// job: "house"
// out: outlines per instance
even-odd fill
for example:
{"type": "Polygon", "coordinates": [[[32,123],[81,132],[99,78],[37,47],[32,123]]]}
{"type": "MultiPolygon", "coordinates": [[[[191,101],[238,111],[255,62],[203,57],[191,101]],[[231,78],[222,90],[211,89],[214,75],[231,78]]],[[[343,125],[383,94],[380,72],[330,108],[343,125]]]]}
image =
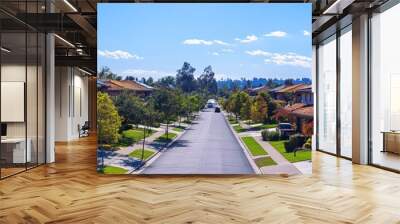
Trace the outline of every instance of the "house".
{"type": "Polygon", "coordinates": [[[141,97],[145,97],[151,94],[154,90],[154,88],[152,87],[137,81],[131,80],[109,80],[101,81],[99,80],[97,84],[99,91],[107,92],[109,95],[114,96],[120,95],[122,91],[127,91],[141,97]]]}
{"type": "Polygon", "coordinates": [[[313,116],[314,110],[313,106],[304,106],[306,107],[301,107],[290,112],[289,114],[289,118],[293,124],[295,124],[297,131],[301,133],[306,136],[311,136],[313,133],[313,116]]]}
{"type": "Polygon", "coordinates": [[[304,88],[309,85],[301,84],[294,84],[296,85],[285,86],[275,91],[274,95],[276,100],[283,100],[288,102],[290,101],[294,102],[293,97],[296,91],[300,90],[304,88]]]}
{"type": "Polygon", "coordinates": [[[250,96],[255,96],[261,93],[267,93],[269,92],[269,88],[265,85],[262,86],[248,89],[247,91],[250,96]]]}
{"type": "Polygon", "coordinates": [[[272,89],[271,89],[268,91],[270,95],[273,99],[277,99],[277,92],[286,87],[286,85],[282,85],[277,87],[276,87],[272,89]]]}
{"type": "Polygon", "coordinates": [[[306,105],[313,105],[314,103],[314,98],[312,90],[312,85],[304,85],[304,86],[296,88],[296,89],[294,92],[294,102],[297,103],[302,103],[306,105]]]}

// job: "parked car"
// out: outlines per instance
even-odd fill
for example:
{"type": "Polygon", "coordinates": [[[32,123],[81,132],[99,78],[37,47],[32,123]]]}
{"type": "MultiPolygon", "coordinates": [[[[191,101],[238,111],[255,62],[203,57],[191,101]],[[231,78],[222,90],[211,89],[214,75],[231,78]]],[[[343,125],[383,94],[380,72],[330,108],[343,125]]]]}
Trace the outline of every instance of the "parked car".
{"type": "Polygon", "coordinates": [[[276,130],[279,134],[281,138],[287,138],[291,135],[295,133],[295,129],[293,127],[290,123],[279,123],[277,127],[276,126],[276,130]]]}
{"type": "Polygon", "coordinates": [[[220,107],[216,107],[215,110],[216,113],[220,113],[221,111],[220,112],[220,107]]]}

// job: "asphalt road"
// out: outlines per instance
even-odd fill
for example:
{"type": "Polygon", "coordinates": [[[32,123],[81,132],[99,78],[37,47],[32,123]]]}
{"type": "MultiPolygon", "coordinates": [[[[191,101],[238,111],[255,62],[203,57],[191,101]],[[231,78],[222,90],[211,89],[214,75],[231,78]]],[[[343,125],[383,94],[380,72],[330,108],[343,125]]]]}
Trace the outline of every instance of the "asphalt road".
{"type": "Polygon", "coordinates": [[[204,112],[200,112],[200,116],[190,128],[168,149],[148,167],[141,173],[148,174],[249,174],[254,173],[242,149],[229,127],[222,113],[215,113],[213,109],[204,112]]]}

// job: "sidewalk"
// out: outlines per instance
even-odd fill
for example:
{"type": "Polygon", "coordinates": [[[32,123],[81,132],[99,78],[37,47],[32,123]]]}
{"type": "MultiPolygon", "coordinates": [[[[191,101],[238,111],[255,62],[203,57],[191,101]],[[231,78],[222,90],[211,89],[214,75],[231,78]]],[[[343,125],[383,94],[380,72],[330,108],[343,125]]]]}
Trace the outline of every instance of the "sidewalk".
{"type": "Polygon", "coordinates": [[[262,168],[263,173],[268,174],[284,174],[293,175],[302,174],[299,169],[297,169],[295,165],[294,165],[288,161],[274,148],[267,142],[262,140],[262,136],[256,136],[255,139],[267,152],[272,159],[277,163],[277,165],[271,166],[262,167],[261,170],[262,168]]]}

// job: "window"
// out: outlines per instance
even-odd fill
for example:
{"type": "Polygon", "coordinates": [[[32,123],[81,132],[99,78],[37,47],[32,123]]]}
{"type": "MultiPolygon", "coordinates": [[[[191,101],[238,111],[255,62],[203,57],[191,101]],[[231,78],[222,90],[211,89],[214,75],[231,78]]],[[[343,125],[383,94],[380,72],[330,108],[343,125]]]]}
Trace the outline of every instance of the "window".
{"type": "Polygon", "coordinates": [[[379,14],[375,14],[371,19],[371,27],[372,31],[371,42],[371,64],[372,68],[371,75],[371,96],[370,101],[371,139],[372,143],[371,154],[371,161],[373,164],[397,170],[400,170],[400,105],[399,101],[400,91],[400,66],[398,54],[400,51],[400,34],[397,29],[400,18],[400,4],[399,4],[379,14]]]}
{"type": "Polygon", "coordinates": [[[351,26],[350,26],[341,31],[340,42],[340,144],[340,152],[341,156],[352,158],[352,37],[351,26]]]}
{"type": "Polygon", "coordinates": [[[336,89],[337,76],[336,69],[336,37],[335,35],[319,45],[318,50],[318,103],[318,141],[318,149],[332,153],[336,153],[337,144],[336,137],[336,99],[337,92],[336,89]]]}

